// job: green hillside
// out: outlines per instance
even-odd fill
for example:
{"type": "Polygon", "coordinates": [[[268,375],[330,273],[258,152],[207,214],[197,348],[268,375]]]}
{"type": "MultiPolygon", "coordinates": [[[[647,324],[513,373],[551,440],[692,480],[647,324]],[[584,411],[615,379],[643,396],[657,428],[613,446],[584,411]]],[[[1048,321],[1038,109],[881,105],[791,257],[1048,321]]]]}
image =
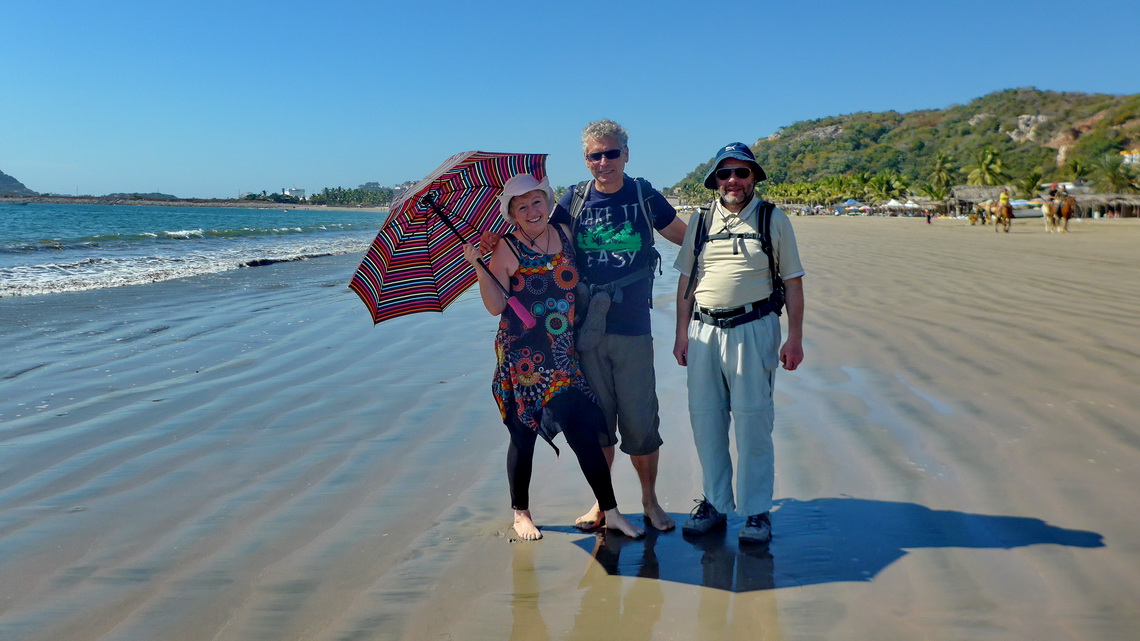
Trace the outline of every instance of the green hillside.
{"type": "MultiPolygon", "coordinates": [[[[922,183],[929,183],[940,151],[948,171],[943,177],[950,185],[970,182],[963,167],[979,164],[979,156],[986,147],[996,151],[1003,180],[1009,185],[1041,174],[1040,180],[1091,178],[1100,164],[1119,164],[1121,151],[1140,148],[1140,95],[1116,96],[1099,94],[1061,93],[1028,88],[999,91],[947,109],[908,112],[859,113],[794,123],[751,146],[768,175],[767,188],[835,181],[841,176],[869,178],[880,173],[915,191],[922,183]]],[[[677,185],[682,194],[700,199],[708,197],[699,184],[712,161],[710,157],[677,185]]]]}
{"type": "Polygon", "coordinates": [[[17,179],[0,171],[0,196],[4,195],[23,196],[33,196],[38,194],[29,189],[17,179]]]}

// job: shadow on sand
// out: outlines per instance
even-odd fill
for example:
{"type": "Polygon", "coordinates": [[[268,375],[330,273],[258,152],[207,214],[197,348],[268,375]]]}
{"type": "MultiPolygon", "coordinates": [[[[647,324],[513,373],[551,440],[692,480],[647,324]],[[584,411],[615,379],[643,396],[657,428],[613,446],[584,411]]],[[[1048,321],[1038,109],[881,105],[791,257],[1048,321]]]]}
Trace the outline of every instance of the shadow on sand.
{"type": "MultiPolygon", "coordinates": [[[[836,582],[868,581],[911,549],[948,547],[1002,549],[1045,544],[1087,548],[1104,547],[1100,533],[1063,529],[1034,518],[984,515],[931,509],[917,504],[846,498],[823,498],[804,501],[789,498],[778,501],[772,515],[775,537],[770,546],[737,545],[737,534],[743,519],[730,517],[728,527],[701,537],[683,537],[679,527],[689,515],[672,514],[679,528],[666,534],[647,527],[646,537],[636,541],[617,534],[588,536],[573,542],[588,553],[611,575],[652,578],[739,592],[836,582]]],[[[576,532],[571,526],[554,526],[543,530],[576,532]]]]}

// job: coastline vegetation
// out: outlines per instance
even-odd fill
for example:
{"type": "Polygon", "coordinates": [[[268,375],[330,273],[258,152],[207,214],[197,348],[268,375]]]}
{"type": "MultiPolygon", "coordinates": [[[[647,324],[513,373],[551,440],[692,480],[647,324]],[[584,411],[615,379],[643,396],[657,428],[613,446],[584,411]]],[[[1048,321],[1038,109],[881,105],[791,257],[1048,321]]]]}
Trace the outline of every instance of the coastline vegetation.
{"type": "MultiPolygon", "coordinates": [[[[1025,88],[1000,91],[946,109],[909,112],[859,113],[794,123],[751,146],[770,179],[760,187],[770,199],[831,204],[848,200],[886,200],[910,193],[944,201],[953,185],[1014,185],[1025,196],[1035,195],[1041,182],[1088,181],[1099,190],[1119,193],[1137,190],[1135,166],[1124,165],[1121,152],[1140,148],[1140,95],[1114,96],[1099,94],[1065,93],[1025,88]]],[[[713,160],[702,163],[673,188],[683,203],[701,203],[713,197],[700,183],[713,160]]]]}
{"type": "Polygon", "coordinates": [[[325,188],[320,192],[309,197],[308,202],[311,204],[337,206],[376,207],[389,205],[399,192],[396,188],[382,186],[376,182],[368,182],[354,189],[347,189],[342,187],[330,188],[325,188]]]}

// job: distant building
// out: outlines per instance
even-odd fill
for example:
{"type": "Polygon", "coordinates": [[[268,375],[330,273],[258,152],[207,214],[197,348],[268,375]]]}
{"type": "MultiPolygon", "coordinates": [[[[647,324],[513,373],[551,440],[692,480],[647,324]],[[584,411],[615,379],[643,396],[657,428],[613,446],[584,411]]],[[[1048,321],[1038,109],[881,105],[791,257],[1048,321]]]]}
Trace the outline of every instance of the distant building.
{"type": "Polygon", "coordinates": [[[1133,150],[1122,151],[1120,152],[1122,156],[1122,161],[1124,165],[1140,165],[1140,149],[1131,149],[1133,150]]]}
{"type": "Polygon", "coordinates": [[[287,188],[282,190],[282,194],[296,198],[299,200],[305,200],[305,189],[287,188]]]}

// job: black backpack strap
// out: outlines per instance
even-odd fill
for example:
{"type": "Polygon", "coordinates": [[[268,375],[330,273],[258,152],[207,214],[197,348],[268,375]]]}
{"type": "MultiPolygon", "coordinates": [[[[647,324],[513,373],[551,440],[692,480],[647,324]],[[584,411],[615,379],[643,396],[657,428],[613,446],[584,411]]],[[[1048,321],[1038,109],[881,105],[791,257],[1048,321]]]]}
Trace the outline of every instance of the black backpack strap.
{"type": "Polygon", "coordinates": [[[651,247],[654,244],[655,218],[652,213],[652,210],[644,196],[644,190],[653,188],[648,181],[639,177],[634,179],[637,191],[638,201],[649,228],[649,234],[651,247]]]}
{"type": "Polygon", "coordinates": [[[569,212],[572,221],[576,222],[580,215],[584,207],[588,193],[590,181],[586,180],[576,184],[572,191],[569,212]]]}
{"type": "Polygon", "coordinates": [[[578,182],[571,190],[571,198],[569,210],[570,221],[570,229],[572,236],[577,237],[579,220],[588,195],[590,180],[578,182]]]}
{"type": "Polygon", "coordinates": [[[693,291],[699,270],[699,258],[705,243],[708,239],[708,233],[711,223],[706,220],[706,214],[710,214],[717,203],[714,202],[705,210],[697,208],[698,215],[697,226],[695,233],[693,248],[694,259],[690,277],[684,296],[687,300],[693,291]]]}
{"type": "Polygon", "coordinates": [[[771,229],[771,221],[775,207],[771,202],[763,201],[760,206],[762,221],[761,245],[768,258],[772,287],[771,299],[776,305],[776,311],[778,315],[782,314],[782,310],[785,299],[784,283],[778,272],[772,240],[771,229]]]}

